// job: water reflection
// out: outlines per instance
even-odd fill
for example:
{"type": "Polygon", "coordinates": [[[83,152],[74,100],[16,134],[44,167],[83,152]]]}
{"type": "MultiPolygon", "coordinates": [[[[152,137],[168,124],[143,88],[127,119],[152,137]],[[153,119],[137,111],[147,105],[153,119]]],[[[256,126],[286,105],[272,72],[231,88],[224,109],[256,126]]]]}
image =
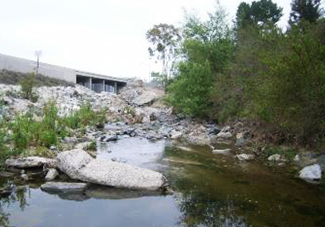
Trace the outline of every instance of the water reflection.
{"type": "MultiPolygon", "coordinates": [[[[49,194],[40,190],[39,185],[31,186],[17,186],[13,194],[0,200],[0,226],[19,226],[48,227],[61,225],[66,226],[92,226],[96,227],[107,226],[186,226],[255,227],[263,226],[268,227],[323,227],[325,222],[325,188],[321,186],[309,185],[287,174],[287,170],[269,168],[255,163],[248,163],[244,165],[231,157],[214,155],[207,149],[174,144],[166,146],[160,142],[156,144],[135,138],[110,144],[109,149],[113,149],[113,155],[127,159],[128,163],[148,166],[152,166],[165,174],[169,180],[175,194],[166,196],[156,192],[148,192],[116,189],[105,187],[91,186],[84,193],[76,194],[49,194]]],[[[106,151],[102,150],[98,158],[112,158],[106,151]]]]}
{"type": "Polygon", "coordinates": [[[14,204],[17,203],[20,209],[20,210],[24,211],[25,207],[29,205],[27,202],[26,196],[30,196],[30,191],[28,187],[24,186],[18,186],[13,185],[11,181],[5,179],[4,181],[3,178],[0,182],[0,188],[11,188],[12,192],[5,196],[2,196],[0,200],[0,226],[6,227],[10,227],[10,221],[9,216],[10,218],[10,213],[8,212],[3,211],[14,204]]]}

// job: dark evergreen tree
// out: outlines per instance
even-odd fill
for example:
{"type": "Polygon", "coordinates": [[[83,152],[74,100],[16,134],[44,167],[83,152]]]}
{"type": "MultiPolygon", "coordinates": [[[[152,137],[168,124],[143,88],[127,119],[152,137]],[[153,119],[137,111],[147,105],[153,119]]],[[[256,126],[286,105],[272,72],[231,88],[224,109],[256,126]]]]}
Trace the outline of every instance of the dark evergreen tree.
{"type": "Polygon", "coordinates": [[[282,8],[277,6],[277,4],[272,2],[272,0],[261,0],[259,1],[253,1],[250,5],[244,2],[243,2],[239,5],[237,10],[236,17],[237,29],[245,28],[248,25],[259,25],[263,27],[267,24],[275,24],[279,21],[283,14],[282,12],[282,8]]]}
{"type": "Polygon", "coordinates": [[[292,5],[291,3],[292,9],[292,11],[290,15],[289,24],[293,25],[294,24],[298,24],[303,21],[307,21],[311,23],[315,22],[320,18],[321,14],[320,4],[321,0],[293,0],[292,5]]]}

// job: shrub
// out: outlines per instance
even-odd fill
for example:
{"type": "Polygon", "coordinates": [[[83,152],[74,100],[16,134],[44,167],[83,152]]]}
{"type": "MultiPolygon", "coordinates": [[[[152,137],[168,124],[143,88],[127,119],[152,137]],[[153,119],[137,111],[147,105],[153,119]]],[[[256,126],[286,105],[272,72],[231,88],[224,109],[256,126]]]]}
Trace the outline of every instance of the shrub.
{"type": "Polygon", "coordinates": [[[57,118],[58,120],[57,112],[57,108],[54,102],[51,102],[44,105],[43,112],[43,118],[41,128],[42,132],[40,136],[40,145],[42,145],[46,147],[50,147],[52,145],[56,145],[57,143],[57,118]]]}
{"type": "Polygon", "coordinates": [[[95,140],[91,141],[91,143],[87,146],[87,150],[92,151],[96,151],[97,149],[97,145],[95,140]]]}
{"type": "Polygon", "coordinates": [[[21,90],[21,94],[22,98],[27,99],[33,102],[36,102],[38,98],[37,94],[32,90],[34,89],[36,82],[36,75],[33,73],[27,75],[20,80],[21,90]]]}
{"type": "Polygon", "coordinates": [[[184,62],[179,65],[179,71],[180,73],[173,83],[167,88],[170,93],[166,100],[169,103],[173,106],[178,110],[186,114],[191,116],[202,117],[206,115],[208,110],[210,93],[211,92],[212,82],[210,66],[208,62],[202,65],[200,64],[188,62],[184,62]]]}
{"type": "Polygon", "coordinates": [[[103,127],[106,121],[106,109],[105,109],[98,111],[94,111],[90,103],[86,103],[86,104],[81,105],[80,109],[77,111],[67,116],[62,119],[62,123],[68,127],[72,129],[76,129],[81,128],[88,126],[92,126],[103,127]]]}
{"type": "Polygon", "coordinates": [[[2,169],[2,165],[7,158],[9,157],[10,151],[8,147],[6,145],[6,133],[7,133],[5,129],[5,123],[1,122],[0,123],[0,169],[2,169]]]}
{"type": "Polygon", "coordinates": [[[43,118],[41,122],[38,122],[33,119],[33,114],[30,112],[26,114],[17,115],[14,121],[11,126],[13,133],[13,137],[14,143],[16,148],[20,149],[24,149],[30,146],[42,146],[49,147],[57,144],[57,133],[58,135],[57,123],[56,123],[58,119],[57,114],[57,109],[54,102],[49,103],[44,105],[43,112],[43,118]]]}
{"type": "MultiPolygon", "coordinates": [[[[323,38],[325,33],[318,36],[314,35],[314,26],[306,27],[303,32],[298,28],[293,27],[284,37],[278,38],[272,50],[261,50],[260,59],[259,77],[255,80],[255,86],[251,87],[253,107],[257,116],[264,120],[274,123],[282,132],[292,138],[292,142],[307,143],[311,144],[322,139],[325,132],[325,49],[323,38]],[[275,49],[281,49],[281,51],[274,53],[275,49]]],[[[270,37],[265,38],[274,38],[270,37]]]]}

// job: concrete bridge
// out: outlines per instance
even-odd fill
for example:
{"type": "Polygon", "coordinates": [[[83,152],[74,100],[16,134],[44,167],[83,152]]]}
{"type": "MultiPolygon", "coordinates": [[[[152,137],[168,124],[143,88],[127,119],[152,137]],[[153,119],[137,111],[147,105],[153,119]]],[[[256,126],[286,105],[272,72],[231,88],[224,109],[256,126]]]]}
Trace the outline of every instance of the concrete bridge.
{"type": "MultiPolygon", "coordinates": [[[[88,87],[96,92],[107,92],[116,93],[127,84],[126,80],[109,76],[93,73],[82,71],[64,67],[49,64],[45,63],[39,63],[38,69],[38,73],[52,78],[63,80],[88,87]]],[[[0,54],[0,70],[4,70],[2,69],[24,73],[28,73],[35,72],[37,68],[37,63],[36,61],[0,54]]]]}

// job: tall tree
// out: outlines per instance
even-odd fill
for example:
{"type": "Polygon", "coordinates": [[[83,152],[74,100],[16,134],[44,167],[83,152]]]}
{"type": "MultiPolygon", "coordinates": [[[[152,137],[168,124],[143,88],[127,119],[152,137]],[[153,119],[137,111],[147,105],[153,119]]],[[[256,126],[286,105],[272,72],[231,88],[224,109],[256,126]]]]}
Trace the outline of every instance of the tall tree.
{"type": "Polygon", "coordinates": [[[292,9],[292,11],[290,15],[289,23],[292,24],[298,24],[302,21],[307,21],[311,23],[312,23],[316,22],[319,17],[320,19],[321,13],[320,4],[321,0],[293,0],[292,5],[291,3],[292,9]]]}
{"type": "Polygon", "coordinates": [[[171,70],[172,70],[173,62],[175,59],[180,42],[182,39],[178,28],[174,27],[173,25],[165,24],[160,24],[158,25],[154,25],[153,29],[148,30],[146,35],[147,39],[151,44],[151,45],[148,49],[150,56],[154,56],[158,58],[157,59],[162,61],[163,68],[162,73],[163,75],[170,76],[171,70]]]}
{"type": "Polygon", "coordinates": [[[272,0],[260,0],[258,1],[253,1],[250,5],[244,2],[241,3],[238,7],[236,16],[237,28],[238,29],[244,28],[248,25],[258,25],[262,27],[265,27],[265,25],[270,24],[275,24],[279,21],[283,14],[282,12],[282,8],[277,6],[277,4],[272,2],[272,0]]]}

